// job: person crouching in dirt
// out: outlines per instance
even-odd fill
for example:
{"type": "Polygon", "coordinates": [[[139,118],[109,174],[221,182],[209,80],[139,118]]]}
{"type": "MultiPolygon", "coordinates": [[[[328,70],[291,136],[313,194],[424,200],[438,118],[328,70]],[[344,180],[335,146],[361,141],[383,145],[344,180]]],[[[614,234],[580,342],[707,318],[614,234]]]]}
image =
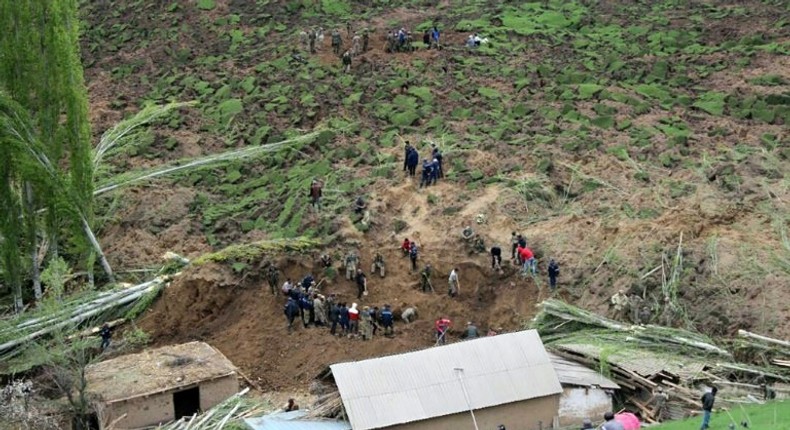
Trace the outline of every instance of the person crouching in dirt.
{"type": "Polygon", "coordinates": [[[361,269],[357,269],[356,282],[358,290],[358,299],[361,299],[363,295],[368,295],[367,285],[367,281],[366,276],[361,269]]]}
{"type": "Polygon", "coordinates": [[[491,248],[490,252],[492,259],[492,268],[501,272],[502,270],[501,265],[502,259],[502,255],[501,257],[502,251],[500,246],[496,245],[491,248]]]}
{"type": "Polygon", "coordinates": [[[481,235],[477,234],[476,234],[472,242],[472,252],[475,253],[484,253],[486,250],[484,241],[481,235]]]}
{"type": "Polygon", "coordinates": [[[466,340],[476,339],[476,338],[480,337],[479,334],[478,328],[470,321],[471,322],[467,322],[467,326],[464,332],[461,337],[466,340]]]}
{"type": "Polygon", "coordinates": [[[279,270],[273,264],[268,266],[266,277],[267,277],[267,281],[270,287],[272,295],[277,295],[277,286],[279,283],[279,270]]]}
{"type": "Polygon", "coordinates": [[[391,308],[389,304],[385,304],[383,308],[380,313],[380,318],[384,333],[385,336],[389,336],[394,335],[394,327],[393,329],[394,321],[394,317],[391,308]]]}
{"type": "Polygon", "coordinates": [[[412,322],[416,321],[418,315],[418,311],[416,307],[407,307],[401,314],[401,319],[402,319],[404,323],[408,324],[412,322]]]}
{"type": "Polygon", "coordinates": [[[300,313],[299,306],[296,301],[291,297],[289,297],[284,307],[284,313],[287,319],[288,324],[287,328],[289,333],[293,330],[293,323],[296,316],[300,313]]]}
{"type": "Polygon", "coordinates": [[[352,58],[350,53],[347,49],[342,56],[341,61],[344,68],[344,73],[348,73],[352,70],[351,69],[352,58]]]}
{"type": "Polygon", "coordinates": [[[426,187],[430,186],[431,182],[432,174],[433,164],[427,160],[424,160],[422,167],[421,178],[419,188],[426,187]]]}
{"type": "Polygon", "coordinates": [[[408,238],[405,238],[400,248],[402,252],[403,256],[408,256],[411,248],[411,243],[408,238]]]}
{"type": "Polygon", "coordinates": [[[321,263],[322,267],[326,268],[330,268],[332,266],[333,262],[332,257],[327,254],[322,254],[320,258],[321,263]]]}
{"type": "Polygon", "coordinates": [[[371,273],[379,272],[381,278],[385,278],[385,264],[384,259],[380,252],[377,252],[374,258],[371,268],[371,273]]]}
{"type": "Polygon", "coordinates": [[[296,401],[292,398],[290,398],[284,408],[284,412],[289,412],[299,410],[299,405],[294,402],[296,401]]]}

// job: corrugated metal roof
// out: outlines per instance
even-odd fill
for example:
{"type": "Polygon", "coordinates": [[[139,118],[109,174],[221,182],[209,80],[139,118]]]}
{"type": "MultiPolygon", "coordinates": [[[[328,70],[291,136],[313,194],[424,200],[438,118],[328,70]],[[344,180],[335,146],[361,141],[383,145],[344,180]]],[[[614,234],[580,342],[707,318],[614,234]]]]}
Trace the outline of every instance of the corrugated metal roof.
{"type": "Polygon", "coordinates": [[[570,385],[584,387],[596,386],[607,389],[620,389],[619,385],[592,369],[586,367],[582,364],[569,360],[549,352],[549,356],[559,380],[562,385],[570,385]]]}
{"type": "Polygon", "coordinates": [[[250,428],[254,430],[351,430],[351,426],[348,422],[335,420],[305,419],[306,411],[292,411],[290,412],[280,412],[261,417],[244,419],[245,423],[250,428]]]}
{"type": "Polygon", "coordinates": [[[409,353],[355,362],[336,364],[331,367],[347,414],[354,430],[367,430],[442,416],[467,411],[468,407],[458,374],[461,373],[473,409],[477,409],[557,394],[563,390],[536,330],[518,332],[487,337],[409,353]]]}

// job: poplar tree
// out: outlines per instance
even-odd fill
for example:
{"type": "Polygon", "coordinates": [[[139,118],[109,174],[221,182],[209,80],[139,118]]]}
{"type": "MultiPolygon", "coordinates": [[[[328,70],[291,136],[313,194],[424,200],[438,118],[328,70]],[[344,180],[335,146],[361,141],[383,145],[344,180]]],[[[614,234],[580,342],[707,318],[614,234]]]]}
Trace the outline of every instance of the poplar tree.
{"type": "Polygon", "coordinates": [[[78,48],[77,0],[21,0],[0,2],[0,28],[6,29],[0,36],[0,144],[4,150],[0,170],[0,202],[3,206],[2,248],[3,274],[7,284],[13,288],[17,308],[21,306],[21,286],[25,273],[30,273],[36,296],[40,298],[39,257],[41,243],[49,243],[51,256],[56,256],[64,245],[90,273],[96,255],[110,280],[114,276],[94,234],[93,175],[87,97],[78,48]]]}

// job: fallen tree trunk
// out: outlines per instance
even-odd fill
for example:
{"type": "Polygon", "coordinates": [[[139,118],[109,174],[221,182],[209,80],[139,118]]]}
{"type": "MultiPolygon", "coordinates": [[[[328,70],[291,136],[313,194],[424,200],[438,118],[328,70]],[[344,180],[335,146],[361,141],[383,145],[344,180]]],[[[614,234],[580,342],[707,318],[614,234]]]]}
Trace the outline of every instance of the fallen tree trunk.
{"type": "Polygon", "coordinates": [[[741,337],[747,338],[781,346],[785,348],[790,348],[790,342],[782,340],[772,338],[760,335],[743,330],[738,330],[738,335],[741,337]]]}
{"type": "Polygon", "coordinates": [[[19,337],[4,343],[0,345],[0,355],[5,353],[25,343],[36,339],[42,336],[53,332],[62,327],[79,324],[100,313],[128,304],[153,291],[161,285],[166,282],[165,278],[159,278],[97,300],[81,305],[58,314],[32,325],[23,323],[16,327],[21,332],[19,337]],[[40,326],[44,327],[28,334],[27,331],[40,326]]]}

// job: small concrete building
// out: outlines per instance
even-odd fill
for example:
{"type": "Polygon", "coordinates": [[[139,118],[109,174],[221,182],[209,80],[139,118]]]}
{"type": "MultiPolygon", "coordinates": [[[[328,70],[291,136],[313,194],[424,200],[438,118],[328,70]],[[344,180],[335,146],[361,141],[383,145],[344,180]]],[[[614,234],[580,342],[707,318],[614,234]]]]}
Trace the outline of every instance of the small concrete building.
{"type": "Polygon", "coordinates": [[[561,426],[572,426],[580,424],[586,417],[594,421],[601,419],[604,413],[613,410],[612,391],[621,388],[617,384],[607,378],[577,362],[566,359],[553,353],[548,353],[559,380],[562,386],[563,392],[560,397],[559,412],[559,422],[561,426]]]}
{"type": "Polygon", "coordinates": [[[558,419],[559,400],[562,389],[549,357],[536,330],[528,330],[519,332],[480,338],[398,355],[332,365],[331,372],[340,394],[344,410],[354,430],[386,429],[391,430],[457,430],[463,428],[473,428],[473,417],[479,429],[496,429],[498,425],[505,425],[508,430],[534,430],[551,428],[558,419]]]}
{"type": "Polygon", "coordinates": [[[212,407],[238,392],[239,385],[235,366],[219,351],[204,342],[191,342],[183,344],[168,346],[110,359],[90,366],[86,370],[87,386],[90,394],[95,397],[94,406],[102,429],[115,421],[114,429],[132,429],[156,425],[194,414],[212,407]]]}

